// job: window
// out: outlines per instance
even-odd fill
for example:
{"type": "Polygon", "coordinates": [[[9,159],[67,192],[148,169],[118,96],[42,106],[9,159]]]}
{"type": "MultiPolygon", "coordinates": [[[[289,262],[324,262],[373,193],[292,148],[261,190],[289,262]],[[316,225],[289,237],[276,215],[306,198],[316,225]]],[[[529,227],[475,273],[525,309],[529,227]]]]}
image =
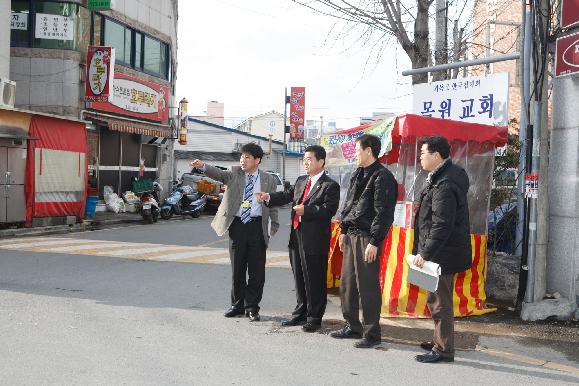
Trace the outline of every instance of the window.
{"type": "MultiPolygon", "coordinates": [[[[168,44],[164,43],[157,39],[123,25],[111,19],[99,15],[99,18],[104,18],[104,32],[103,45],[115,47],[115,59],[121,64],[147,73],[154,76],[169,80],[170,58],[170,48],[168,44]]],[[[96,13],[94,27],[96,44],[98,36],[98,25],[96,13]]]]}
{"type": "Polygon", "coordinates": [[[161,52],[161,48],[160,41],[152,38],[148,36],[145,36],[144,53],[144,70],[151,73],[156,74],[160,73],[161,52]]]}
{"type": "Polygon", "coordinates": [[[143,66],[142,61],[142,50],[143,38],[143,34],[136,32],[135,35],[135,52],[134,67],[138,69],[142,70],[143,66]]]}
{"type": "Polygon", "coordinates": [[[10,26],[11,36],[11,46],[28,46],[30,43],[31,20],[29,2],[28,0],[18,0],[20,1],[13,0],[11,3],[11,22],[10,26]]]}
{"type": "Polygon", "coordinates": [[[81,21],[79,17],[79,5],[71,3],[46,1],[36,1],[34,4],[34,34],[33,47],[76,50],[80,50],[81,40],[80,33],[82,29],[81,21]],[[55,38],[58,34],[63,38],[55,38]]]}
{"type": "Polygon", "coordinates": [[[132,31],[124,26],[107,18],[105,19],[104,32],[104,46],[111,46],[115,48],[115,60],[116,60],[122,63],[130,65],[131,63],[132,31]]]}

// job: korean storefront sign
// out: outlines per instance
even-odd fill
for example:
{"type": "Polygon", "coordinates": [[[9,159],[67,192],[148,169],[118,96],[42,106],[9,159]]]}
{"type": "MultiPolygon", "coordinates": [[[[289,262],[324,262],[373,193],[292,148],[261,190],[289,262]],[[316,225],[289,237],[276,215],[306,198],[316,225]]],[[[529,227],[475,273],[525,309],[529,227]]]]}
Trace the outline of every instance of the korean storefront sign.
{"type": "Polygon", "coordinates": [[[440,81],[414,85],[413,90],[413,113],[418,115],[476,123],[503,126],[508,125],[508,107],[509,73],[498,73],[482,77],[473,77],[440,81]]]}
{"type": "Polygon", "coordinates": [[[110,47],[96,46],[89,46],[88,48],[85,90],[85,100],[93,102],[111,102],[113,95],[112,88],[114,77],[114,48],[110,47]]]}
{"type": "Polygon", "coordinates": [[[12,12],[11,15],[11,19],[10,26],[11,30],[27,30],[28,28],[28,13],[22,13],[12,12]]]}
{"type": "Polygon", "coordinates": [[[291,87],[290,104],[290,139],[304,139],[305,106],[305,87],[291,87]]]}
{"type": "Polygon", "coordinates": [[[37,13],[36,16],[35,33],[35,37],[41,39],[47,39],[71,41],[74,39],[74,18],[58,15],[37,13]]]}
{"type": "Polygon", "coordinates": [[[113,99],[109,102],[93,102],[91,108],[98,110],[105,111],[152,120],[163,123],[168,122],[168,103],[169,87],[142,80],[120,73],[116,73],[113,86],[113,99]]]}
{"type": "Polygon", "coordinates": [[[555,74],[557,77],[571,75],[579,73],[579,33],[574,34],[558,38],[556,41],[555,74]]]}
{"type": "Polygon", "coordinates": [[[579,0],[561,0],[561,28],[565,29],[579,24],[579,0]]]}
{"type": "Polygon", "coordinates": [[[91,10],[108,10],[113,9],[115,4],[114,0],[88,0],[87,3],[87,8],[91,10]]]}

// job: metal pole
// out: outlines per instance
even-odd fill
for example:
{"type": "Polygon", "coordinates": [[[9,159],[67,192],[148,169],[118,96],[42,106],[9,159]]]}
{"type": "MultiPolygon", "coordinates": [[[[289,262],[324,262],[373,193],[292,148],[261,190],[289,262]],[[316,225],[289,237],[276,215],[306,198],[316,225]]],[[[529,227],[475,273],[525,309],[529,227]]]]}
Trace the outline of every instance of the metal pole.
{"type": "Polygon", "coordinates": [[[522,69],[521,74],[521,82],[522,88],[521,93],[521,105],[519,130],[520,154],[518,170],[517,190],[518,188],[517,200],[518,222],[515,235],[516,255],[522,257],[523,231],[525,223],[524,215],[525,211],[524,204],[524,200],[522,196],[525,170],[527,138],[526,133],[528,122],[528,109],[530,98],[530,72],[531,50],[531,15],[526,10],[525,0],[521,1],[526,14],[523,20],[523,27],[522,29],[523,37],[521,50],[523,59],[521,65],[522,69]]]}
{"type": "Polygon", "coordinates": [[[287,86],[284,90],[284,108],[283,137],[282,162],[282,181],[284,181],[285,183],[286,177],[286,150],[287,146],[286,141],[287,117],[287,86]]]}
{"type": "Polygon", "coordinates": [[[452,63],[408,70],[402,72],[402,76],[408,76],[425,73],[441,71],[445,71],[450,69],[480,65],[484,64],[511,60],[515,60],[520,58],[520,54],[518,53],[496,55],[488,58],[483,58],[468,60],[452,63]]]}

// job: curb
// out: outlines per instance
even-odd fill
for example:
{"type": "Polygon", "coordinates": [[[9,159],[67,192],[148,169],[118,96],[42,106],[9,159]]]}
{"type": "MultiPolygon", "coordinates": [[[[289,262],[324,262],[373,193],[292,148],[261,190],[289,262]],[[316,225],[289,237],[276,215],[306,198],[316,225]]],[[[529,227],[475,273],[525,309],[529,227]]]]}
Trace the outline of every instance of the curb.
{"type": "Polygon", "coordinates": [[[42,227],[6,229],[0,230],[0,239],[5,238],[24,236],[34,236],[56,234],[61,234],[81,232],[101,229],[113,225],[137,223],[142,221],[142,218],[136,219],[116,219],[96,220],[68,225],[61,225],[42,227]]]}

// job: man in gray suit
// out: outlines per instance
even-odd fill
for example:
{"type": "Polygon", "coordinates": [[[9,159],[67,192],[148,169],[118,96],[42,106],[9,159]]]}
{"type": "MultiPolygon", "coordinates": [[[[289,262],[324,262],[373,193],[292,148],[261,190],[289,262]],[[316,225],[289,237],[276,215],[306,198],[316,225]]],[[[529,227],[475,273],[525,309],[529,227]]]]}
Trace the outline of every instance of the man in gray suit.
{"type": "Polygon", "coordinates": [[[262,148],[254,143],[248,143],[241,148],[240,167],[233,167],[231,171],[225,171],[207,164],[197,159],[191,162],[192,167],[204,170],[206,175],[227,185],[223,198],[211,226],[220,237],[229,232],[229,245],[232,273],[231,307],[223,316],[232,317],[245,314],[252,321],[260,321],[259,304],[262,297],[265,275],[266,249],[269,241],[268,224],[271,218],[271,237],[277,232],[279,226],[277,209],[268,207],[255,198],[255,192],[276,192],[276,181],[270,174],[257,170],[264,154],[262,148]],[[249,277],[246,283],[246,271],[249,277]]]}

